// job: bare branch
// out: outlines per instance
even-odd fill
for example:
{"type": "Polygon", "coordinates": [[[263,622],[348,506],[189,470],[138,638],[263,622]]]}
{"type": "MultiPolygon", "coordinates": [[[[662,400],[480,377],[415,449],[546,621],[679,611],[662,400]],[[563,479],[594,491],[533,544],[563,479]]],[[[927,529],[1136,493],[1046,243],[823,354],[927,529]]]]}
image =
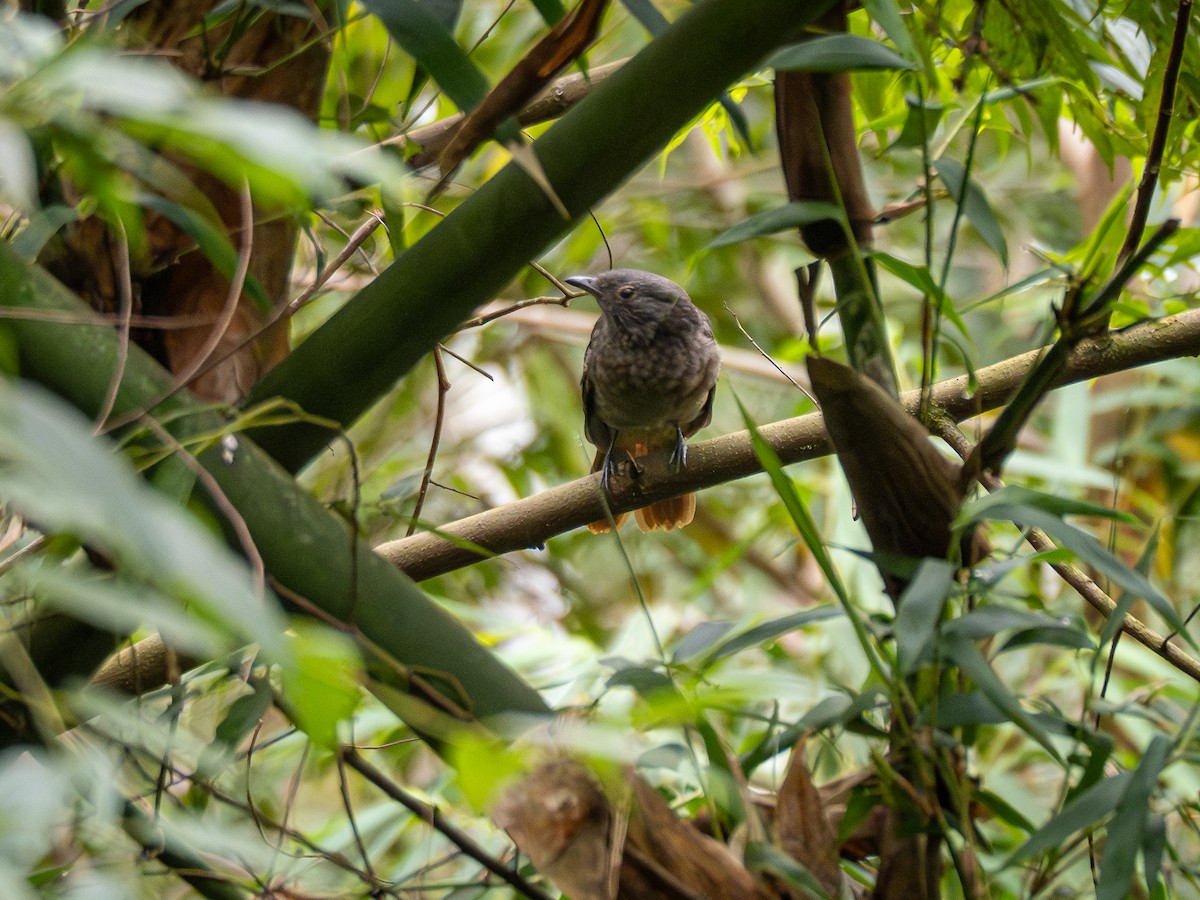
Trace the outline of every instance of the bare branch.
{"type": "MultiPolygon", "coordinates": [[[[598,476],[592,475],[455,522],[433,532],[419,534],[379,546],[376,552],[420,582],[495,555],[542,546],[548,539],[605,516],[598,476]]],[[[675,475],[669,473],[664,455],[644,459],[642,480],[635,484],[627,478],[614,479],[608,503],[614,514],[639,508],[649,502],[743,478],[762,471],[745,431],[714,438],[689,447],[687,469],[675,475]]],[[[1065,385],[1164,360],[1200,354],[1200,310],[1191,310],[1177,315],[1145,322],[1122,331],[1086,339],[1075,348],[1055,386],[1065,385]]],[[[977,390],[969,395],[966,375],[935,384],[931,395],[933,404],[957,422],[1006,404],[1044,351],[1038,349],[977,371],[977,390]]],[[[815,413],[762,426],[759,430],[786,465],[832,453],[821,416],[815,413]]],[[[920,391],[909,391],[901,399],[911,412],[920,403],[920,391]]]]}

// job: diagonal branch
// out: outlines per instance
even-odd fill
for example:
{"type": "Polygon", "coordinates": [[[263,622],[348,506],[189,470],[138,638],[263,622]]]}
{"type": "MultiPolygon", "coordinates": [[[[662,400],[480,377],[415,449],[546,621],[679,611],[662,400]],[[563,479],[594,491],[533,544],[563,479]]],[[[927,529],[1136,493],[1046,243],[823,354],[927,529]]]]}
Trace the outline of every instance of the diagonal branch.
{"type": "MultiPolygon", "coordinates": [[[[417,581],[428,579],[496,555],[542,546],[548,539],[605,516],[598,476],[592,475],[449,524],[442,528],[380,545],[375,551],[417,581]]],[[[1060,386],[1182,356],[1200,355],[1200,310],[1192,310],[1149,322],[1079,342],[1054,385],[1060,386]]],[[[746,431],[725,435],[689,447],[687,469],[676,475],[669,474],[664,454],[645,460],[640,484],[625,478],[614,479],[608,504],[614,514],[630,511],[652,501],[740,479],[762,471],[746,431]]],[[[1044,351],[1038,349],[977,371],[977,390],[969,395],[966,375],[935,384],[931,402],[956,422],[1006,404],[1044,351]]],[[[815,413],[766,425],[758,429],[786,465],[832,453],[820,414],[815,413]]],[[[917,409],[921,392],[909,390],[901,399],[910,411],[917,409]]]]}

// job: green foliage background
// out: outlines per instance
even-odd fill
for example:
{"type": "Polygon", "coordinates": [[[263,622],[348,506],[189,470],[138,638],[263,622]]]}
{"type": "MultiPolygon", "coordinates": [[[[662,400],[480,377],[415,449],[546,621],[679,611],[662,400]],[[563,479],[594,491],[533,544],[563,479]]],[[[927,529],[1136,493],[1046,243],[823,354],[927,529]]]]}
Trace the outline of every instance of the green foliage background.
{"type": "MultiPolygon", "coordinates": [[[[790,737],[811,729],[808,757],[819,782],[880,761],[892,697],[906,674],[925,667],[940,724],[967,758],[962,800],[982,810],[949,843],[976,855],[992,897],[1077,894],[1197,897],[1196,683],[1096,619],[1007,523],[992,524],[993,552],[966,593],[932,567],[909,596],[913,619],[898,630],[836,462],[828,458],[704,491],[696,524],[679,533],[604,537],[572,531],[534,549],[446,574],[419,586],[566,718],[503,748],[480,734],[431,751],[406,706],[383,689],[361,690],[380,668],[356,636],[295,618],[283,642],[277,600],[243,561],[211,540],[212,520],[158,469],[166,501],[129,474],[162,458],[126,433],[123,454],[87,437],[91,423],[42,392],[18,386],[22,333],[0,318],[0,358],[13,379],[1,393],[0,496],[50,541],[14,531],[0,558],[10,629],[0,650],[10,692],[37,699],[41,748],[10,750],[0,773],[15,804],[0,820],[0,885],[7,896],[160,896],[280,887],[352,897],[379,890],[460,897],[503,893],[439,833],[347,770],[336,748],[347,742],[503,859],[511,846],[483,813],[496,792],[545,745],[576,750],[601,765],[633,762],[686,814],[705,809],[731,830],[746,816],[729,761],[738,758],[763,790],[778,786],[790,737]],[[206,661],[173,685],[130,702],[70,681],[51,695],[11,635],[32,607],[137,636],[152,628],[206,661]],[[140,844],[132,807],[229,880],[186,887],[140,844]],[[804,509],[830,556],[827,568],[802,539],[804,509]],[[108,551],[116,571],[96,567],[79,544],[108,551]],[[897,634],[928,637],[897,648],[897,634]]],[[[1169,4],[948,3],[904,5],[874,0],[851,16],[852,31],[888,46],[912,67],[856,70],[853,97],[869,187],[880,208],[928,202],[876,230],[882,295],[904,388],[921,384],[923,310],[939,303],[936,378],[972,371],[1048,342],[1064,291],[1110,276],[1158,107],[1175,12],[1169,4]],[[965,172],[973,186],[959,210],[951,197],[965,172]],[[1088,222],[1085,204],[1100,198],[1108,212],[1088,222]],[[1098,167],[1068,164],[1094,152],[1098,167]]],[[[9,249],[28,261],[67,223],[95,215],[125,228],[135,260],[149,192],[204,220],[204,200],[146,162],[164,147],[251,189],[257,199],[305,222],[294,275],[297,294],[372,213],[385,222],[293,321],[300,344],[500,170],[509,155],[493,143],[477,152],[433,201],[429,173],[406,174],[396,136],[453,113],[470,84],[436,82],[437,62],[406,54],[361,6],[331,6],[333,61],[319,126],[218,98],[164,66],[118,54],[120,16],[63,34],[32,14],[0,20],[0,183],[9,249]],[[35,196],[49,159],[79,183],[80,198],[39,204],[35,196]]],[[[812,261],[791,230],[714,247],[724,230],[785,203],[774,145],[769,69],[729,88],[744,127],[716,102],[536,261],[557,278],[616,265],[650,269],[677,280],[712,318],[727,359],[710,434],[761,424],[812,411],[811,401],[761,360],[750,339],[792,373],[806,353],[791,271],[812,261]]],[[[1041,408],[1004,477],[1044,493],[1013,501],[1094,535],[1080,562],[1147,575],[1170,606],[1131,608],[1164,633],[1197,607],[1198,368],[1190,359],[1056,392],[1041,408]],[[1045,495],[1097,506],[1057,507],[1045,495]]],[[[586,300],[530,307],[447,338],[445,418],[421,523],[434,527],[587,474],[577,380],[593,310],[586,300]]],[[[355,457],[337,442],[299,474],[305,490],[351,518],[368,545],[401,537],[409,526],[433,431],[439,389],[432,357],[416,366],[348,429],[355,457]]],[[[1174,213],[1185,222],[1118,301],[1114,326],[1193,309],[1200,43],[1190,33],[1152,223],[1174,213]]],[[[451,34],[493,84],[544,31],[547,5],[474,3],[459,9],[451,34]]],[[[650,40],[627,4],[609,10],[589,66],[638,53],[650,40]]],[[[561,294],[532,266],[502,289],[501,303],[561,294]]],[[[195,224],[196,243],[217,262],[233,252],[225,239],[195,224]]],[[[239,419],[188,442],[211,456],[239,419]]],[[[247,5],[254,15],[304,15],[301,8],[247,5]]],[[[837,355],[840,334],[828,324],[821,350],[837,355]]],[[[851,878],[870,883],[870,867],[846,864],[851,878]]],[[[831,314],[836,300],[823,285],[818,309],[831,314]]],[[[488,267],[489,259],[455,259],[464,270],[488,267]]],[[[962,891],[950,866],[945,896],[962,891]]],[[[659,4],[672,21],[685,4],[659,4]]]]}

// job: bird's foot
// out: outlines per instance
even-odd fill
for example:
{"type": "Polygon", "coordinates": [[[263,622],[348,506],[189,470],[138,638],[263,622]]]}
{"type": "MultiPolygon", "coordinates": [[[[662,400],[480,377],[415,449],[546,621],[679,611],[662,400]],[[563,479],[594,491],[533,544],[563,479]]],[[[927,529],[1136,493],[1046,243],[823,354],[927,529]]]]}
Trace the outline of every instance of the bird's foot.
{"type": "Polygon", "coordinates": [[[638,478],[644,470],[633,457],[625,451],[621,451],[625,458],[621,460],[615,458],[614,447],[610,445],[606,452],[601,468],[601,484],[606,493],[612,494],[611,482],[614,477],[619,477],[626,465],[631,467],[634,478],[638,478]]]}
{"type": "Polygon", "coordinates": [[[676,425],[676,441],[668,460],[668,466],[672,474],[676,474],[682,470],[686,465],[687,444],[680,427],[676,425]]]}

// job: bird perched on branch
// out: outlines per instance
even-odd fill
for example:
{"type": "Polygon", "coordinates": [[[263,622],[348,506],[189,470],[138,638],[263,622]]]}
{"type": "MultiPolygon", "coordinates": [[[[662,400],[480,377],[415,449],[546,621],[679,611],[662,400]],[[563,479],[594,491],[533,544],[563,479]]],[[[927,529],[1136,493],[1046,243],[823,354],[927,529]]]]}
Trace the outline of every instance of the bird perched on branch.
{"type": "MultiPolygon", "coordinates": [[[[592,332],[585,355],[582,382],[586,438],[598,448],[591,471],[599,471],[606,492],[621,452],[635,461],[655,451],[669,450],[671,471],[680,471],[686,464],[686,439],[710,422],[720,360],[710,321],[680,286],[661,276],[639,270],[615,269],[596,276],[573,276],[564,281],[595,296],[602,313],[592,332]]],[[[696,503],[694,493],[658,501],[636,511],[635,518],[643,531],[681,527],[693,521],[696,503]]],[[[587,526],[595,533],[610,530],[607,520],[587,526]]],[[[626,515],[614,518],[618,528],[626,515]]]]}

